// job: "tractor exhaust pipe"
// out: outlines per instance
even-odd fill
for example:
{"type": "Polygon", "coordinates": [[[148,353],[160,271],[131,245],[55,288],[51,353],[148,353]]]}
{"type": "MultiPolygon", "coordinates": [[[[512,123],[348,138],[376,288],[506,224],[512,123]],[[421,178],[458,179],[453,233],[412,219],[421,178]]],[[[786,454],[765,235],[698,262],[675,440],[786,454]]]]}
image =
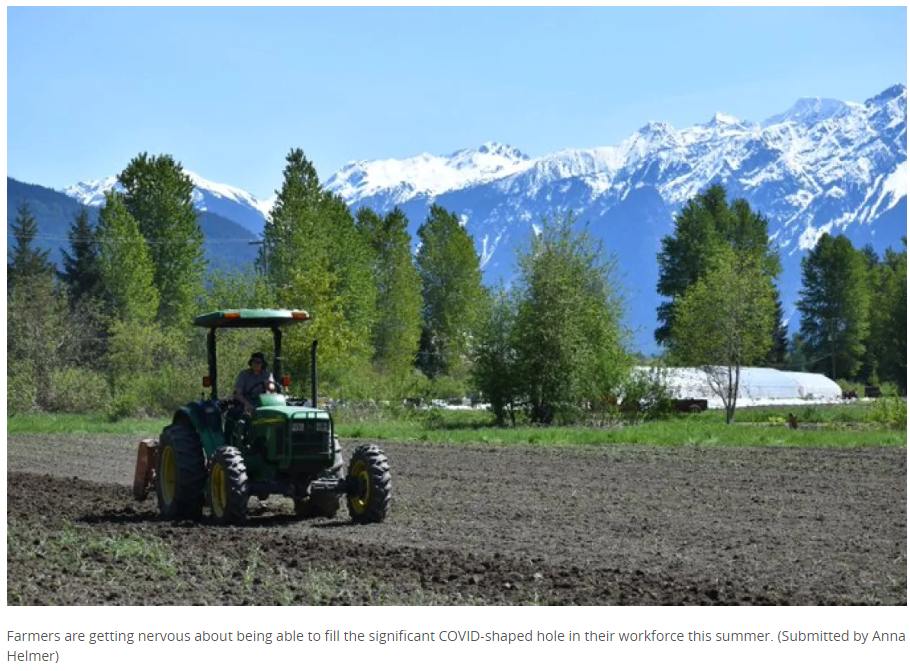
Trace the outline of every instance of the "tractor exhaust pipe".
{"type": "Polygon", "coordinates": [[[317,350],[318,340],[314,340],[312,344],[311,353],[311,380],[312,402],[312,407],[317,408],[317,350]]]}

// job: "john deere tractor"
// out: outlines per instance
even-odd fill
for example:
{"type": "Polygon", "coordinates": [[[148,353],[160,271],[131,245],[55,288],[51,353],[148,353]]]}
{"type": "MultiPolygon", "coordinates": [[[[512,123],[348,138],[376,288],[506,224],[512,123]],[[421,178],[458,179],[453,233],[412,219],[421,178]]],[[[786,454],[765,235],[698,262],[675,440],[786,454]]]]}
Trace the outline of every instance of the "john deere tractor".
{"type": "Polygon", "coordinates": [[[140,442],[134,485],[134,496],[142,501],[154,488],[163,519],[200,518],[205,505],[209,506],[213,520],[222,524],[243,524],[246,520],[249,499],[281,495],[292,498],[297,516],[335,518],[344,497],[353,523],[381,523],[387,515],[391,499],[391,481],[388,460],[378,446],[367,444],[355,448],[346,467],[330,413],[317,406],[316,341],[311,349],[311,399],[295,398],[289,395],[290,380],[282,371],[282,328],[306,323],[310,316],[303,310],[239,309],[206,313],[195,318],[193,325],[207,329],[208,375],[203,378],[203,387],[210,389],[209,397],[190,402],[176,411],[171,424],[164,428],[159,440],[147,439],[140,442]],[[273,382],[263,383],[257,406],[250,415],[233,397],[233,386],[223,398],[219,396],[216,337],[218,329],[265,328],[273,332],[273,382]]]}

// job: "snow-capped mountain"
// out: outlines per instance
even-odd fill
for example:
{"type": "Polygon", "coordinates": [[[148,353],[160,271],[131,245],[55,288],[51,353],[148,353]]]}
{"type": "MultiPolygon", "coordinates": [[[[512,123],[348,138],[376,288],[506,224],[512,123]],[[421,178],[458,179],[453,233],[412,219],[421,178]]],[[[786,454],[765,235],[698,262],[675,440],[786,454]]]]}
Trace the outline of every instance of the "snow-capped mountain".
{"type": "Polygon", "coordinates": [[[617,145],[587,149],[568,149],[532,160],[513,147],[490,143],[475,151],[462,151],[443,157],[424,155],[408,159],[350,163],[326,181],[326,186],[342,196],[353,209],[366,205],[383,212],[397,205],[406,211],[415,232],[433,202],[459,213],[475,239],[488,281],[514,274],[514,249],[544,217],[571,210],[617,255],[629,291],[631,320],[639,329],[638,344],[647,350],[655,322],[657,263],[660,239],[672,231],[672,217],[686,201],[714,182],[723,183],[730,198],[744,197],[767,218],[784,262],[783,295],[792,308],[800,283],[799,261],[824,232],[845,233],[858,245],[901,247],[900,237],[906,234],[907,150],[907,90],[898,84],[861,104],[820,98],[801,98],[789,110],[756,124],[718,112],[706,123],[679,130],[664,122],[650,122],[617,145]]]}
{"type": "MultiPolygon", "coordinates": [[[[900,83],[861,103],[819,98],[801,98],[790,109],[755,124],[718,112],[707,122],[679,130],[661,121],[651,121],[617,145],[582,149],[567,149],[534,159],[508,145],[495,142],[441,156],[425,154],[409,158],[350,162],[323,183],[346,201],[353,211],[365,205],[383,213],[398,205],[407,213],[414,235],[434,202],[457,213],[475,239],[488,282],[513,277],[515,248],[540,225],[541,218],[571,211],[616,254],[627,292],[630,322],[637,330],[636,343],[642,350],[652,350],[656,308],[657,256],[661,238],[672,231],[673,216],[687,201],[712,183],[723,183],[730,198],[742,197],[768,218],[785,266],[780,288],[791,313],[801,281],[799,261],[824,232],[846,233],[857,246],[871,244],[878,250],[903,247],[900,238],[907,234],[907,90],[900,83]]],[[[196,208],[230,218],[258,236],[275,198],[260,200],[240,188],[211,182],[187,170],[194,183],[196,208]]],[[[98,205],[117,179],[113,177],[69,186],[65,192],[84,203],[98,205]]]]}
{"type": "Polygon", "coordinates": [[[328,189],[338,194],[347,202],[358,202],[378,194],[393,195],[394,201],[399,203],[418,196],[431,197],[505,177],[528,169],[532,163],[529,157],[508,145],[492,142],[483,145],[476,150],[463,150],[441,157],[425,154],[402,160],[357,161],[346,164],[324,184],[328,189]]]}
{"type": "MultiPolygon", "coordinates": [[[[234,221],[256,235],[261,235],[265,219],[274,203],[275,196],[261,201],[243,189],[210,181],[191,171],[184,169],[185,173],[194,183],[193,202],[196,209],[205,212],[210,212],[234,221]]],[[[100,206],[104,204],[105,194],[113,188],[120,188],[116,176],[82,182],[65,188],[63,192],[85,205],[100,206]]]]}

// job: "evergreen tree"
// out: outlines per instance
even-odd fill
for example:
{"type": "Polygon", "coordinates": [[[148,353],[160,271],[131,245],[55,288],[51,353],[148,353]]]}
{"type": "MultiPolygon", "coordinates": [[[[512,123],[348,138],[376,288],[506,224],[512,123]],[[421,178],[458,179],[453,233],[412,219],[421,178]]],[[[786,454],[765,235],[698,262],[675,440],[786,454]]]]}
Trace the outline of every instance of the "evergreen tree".
{"type": "Polygon", "coordinates": [[[579,233],[573,232],[573,218],[569,216],[559,221],[543,220],[541,233],[533,237],[528,248],[519,252],[518,302],[514,341],[517,352],[517,364],[533,422],[546,423],[574,420],[582,403],[594,401],[616,391],[631,367],[631,359],[625,348],[627,336],[623,329],[621,303],[616,293],[615,258],[604,258],[601,246],[592,239],[586,229],[579,233]]]}
{"type": "Polygon", "coordinates": [[[895,253],[891,248],[886,251],[881,273],[882,275],[872,311],[876,315],[875,324],[879,331],[877,339],[879,371],[882,380],[896,383],[901,393],[906,394],[907,382],[907,260],[906,237],[903,237],[904,250],[895,253]]]}
{"type": "Polygon", "coordinates": [[[98,247],[95,232],[89,222],[88,210],[83,207],[77,216],[68,233],[71,253],[62,249],[63,270],[57,274],[67,288],[69,301],[71,307],[87,301],[98,300],[102,294],[101,274],[98,247]]]}
{"type": "Polygon", "coordinates": [[[159,294],[154,281],[155,274],[151,252],[145,238],[141,235],[138,224],[127,209],[123,195],[115,191],[107,193],[105,204],[100,211],[96,233],[99,252],[99,267],[111,316],[122,322],[149,324],[154,321],[159,307],[159,294]]]}
{"type": "Polygon", "coordinates": [[[169,155],[151,156],[142,152],[117,177],[124,190],[123,201],[127,211],[137,223],[141,234],[147,240],[154,273],[154,283],[160,298],[157,317],[166,326],[187,326],[195,310],[197,297],[202,294],[202,281],[205,269],[203,246],[204,239],[193,204],[193,183],[184,171],[182,165],[169,155]]]}
{"type": "Polygon", "coordinates": [[[711,388],[722,400],[725,406],[727,423],[732,423],[738,395],[741,368],[760,361],[769,351],[775,309],[772,283],[755,255],[726,249],[715,256],[706,275],[686,291],[676,306],[672,337],[674,344],[673,361],[679,365],[700,367],[706,374],[711,388]]]}
{"type": "Polygon", "coordinates": [[[886,290],[887,280],[889,272],[871,245],[866,245],[859,252],[864,262],[866,284],[869,296],[869,327],[864,343],[865,350],[861,358],[862,362],[856,375],[858,379],[870,384],[879,384],[880,363],[883,357],[885,344],[883,336],[884,324],[888,317],[883,307],[887,303],[886,290]]]}
{"type": "Polygon", "coordinates": [[[759,259],[762,273],[773,280],[777,278],[781,270],[779,256],[769,240],[767,219],[752,210],[747,201],[739,198],[728,205],[725,188],[717,183],[685,204],[674,220],[674,232],[662,240],[658,260],[659,266],[658,293],[668,298],[658,309],[659,327],[654,331],[657,343],[673,349],[672,333],[675,308],[678,299],[706,274],[714,256],[724,247],[741,254],[751,255],[759,259]]]}
{"type": "Polygon", "coordinates": [[[889,248],[881,259],[868,244],[861,251],[864,260],[869,294],[869,327],[867,336],[864,342],[865,350],[857,377],[869,384],[878,384],[882,382],[895,382],[901,390],[906,390],[906,249],[898,253],[889,248]]]}
{"type": "Polygon", "coordinates": [[[359,210],[356,219],[358,228],[373,250],[373,276],[376,288],[376,317],[371,337],[374,349],[374,360],[381,371],[399,377],[407,375],[411,369],[418,350],[420,338],[422,301],[420,277],[411,254],[411,238],[407,230],[408,222],[404,212],[396,207],[383,218],[367,207],[359,210]]]}
{"type": "Polygon", "coordinates": [[[420,246],[417,256],[417,267],[421,278],[423,299],[423,330],[418,365],[430,379],[444,374],[459,380],[465,379],[468,371],[469,344],[480,315],[480,308],[484,293],[480,263],[473,239],[459,222],[455,214],[437,205],[433,205],[427,218],[418,231],[420,246]]]}
{"type": "Polygon", "coordinates": [[[53,265],[48,261],[49,251],[38,249],[33,245],[38,229],[37,222],[32,214],[28,202],[22,202],[17,210],[17,215],[11,226],[11,230],[15,242],[9,253],[8,272],[8,292],[18,285],[29,281],[37,277],[53,273],[53,265]]]}
{"type": "Polygon", "coordinates": [[[802,288],[798,305],[802,315],[800,329],[810,358],[817,361],[814,369],[827,372],[834,379],[852,376],[857,372],[862,362],[869,325],[869,293],[866,277],[865,259],[862,253],[857,251],[845,236],[833,237],[825,232],[815,247],[802,261],[802,288]]]}
{"type": "Polygon", "coordinates": [[[790,348],[787,325],[784,322],[784,314],[783,307],[779,291],[774,287],[772,293],[772,298],[774,306],[774,311],[772,322],[774,326],[771,335],[771,346],[769,351],[763,362],[765,366],[780,367],[787,363],[788,359],[788,353],[790,348]]]}

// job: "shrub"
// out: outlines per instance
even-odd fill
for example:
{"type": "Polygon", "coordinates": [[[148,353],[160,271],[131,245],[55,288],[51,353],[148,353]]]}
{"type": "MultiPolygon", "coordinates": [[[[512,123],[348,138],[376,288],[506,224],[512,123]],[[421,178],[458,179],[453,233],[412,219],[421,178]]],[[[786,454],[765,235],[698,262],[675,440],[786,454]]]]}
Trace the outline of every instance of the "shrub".
{"type": "Polygon", "coordinates": [[[37,408],[37,383],[34,365],[29,361],[11,359],[8,362],[7,395],[7,414],[11,416],[22,413],[34,412],[37,408]]]}
{"type": "Polygon", "coordinates": [[[843,393],[852,391],[856,393],[857,397],[863,397],[865,392],[865,387],[862,383],[849,381],[845,379],[836,380],[843,393]]]}
{"type": "Polygon", "coordinates": [[[872,420],[885,426],[891,429],[907,429],[907,403],[905,399],[884,397],[874,401],[869,415],[872,420]]]}
{"type": "Polygon", "coordinates": [[[138,415],[139,402],[137,393],[133,389],[128,389],[114,394],[107,414],[109,421],[117,421],[138,415]]]}
{"type": "Polygon", "coordinates": [[[51,371],[48,388],[45,393],[46,401],[44,410],[52,412],[75,413],[103,412],[109,407],[110,401],[109,387],[103,374],[94,370],[75,367],[68,367],[51,371]]]}
{"type": "Polygon", "coordinates": [[[667,382],[666,371],[660,367],[655,367],[647,370],[633,370],[628,379],[623,386],[623,396],[620,408],[626,414],[645,419],[657,419],[666,417],[673,411],[673,397],[667,382]]]}
{"type": "Polygon", "coordinates": [[[886,381],[879,385],[881,393],[883,397],[900,397],[900,391],[898,386],[895,382],[886,381]]]}

